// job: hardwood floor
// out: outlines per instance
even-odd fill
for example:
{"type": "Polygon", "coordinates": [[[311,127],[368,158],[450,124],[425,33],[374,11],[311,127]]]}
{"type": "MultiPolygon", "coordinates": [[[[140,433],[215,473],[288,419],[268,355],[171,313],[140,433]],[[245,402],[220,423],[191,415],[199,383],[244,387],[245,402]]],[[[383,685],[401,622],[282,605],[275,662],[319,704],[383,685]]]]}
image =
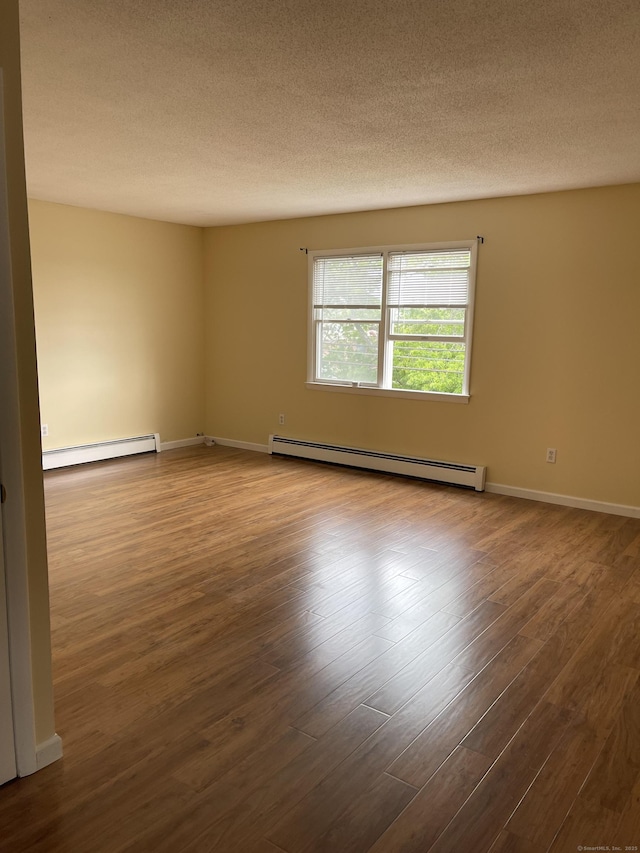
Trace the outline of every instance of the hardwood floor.
{"type": "Polygon", "coordinates": [[[57,728],[64,741],[64,760],[0,789],[0,848],[4,851],[294,853],[314,852],[431,853],[566,853],[587,847],[640,845],[640,521],[218,447],[197,447],[47,473],[46,485],[57,728]]]}

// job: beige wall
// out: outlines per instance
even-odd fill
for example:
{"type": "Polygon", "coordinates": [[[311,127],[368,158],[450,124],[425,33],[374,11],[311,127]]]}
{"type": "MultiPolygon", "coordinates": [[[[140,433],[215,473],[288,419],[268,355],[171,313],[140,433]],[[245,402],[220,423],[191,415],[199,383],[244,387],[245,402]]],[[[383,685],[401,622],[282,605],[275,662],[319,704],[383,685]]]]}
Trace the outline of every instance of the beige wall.
{"type": "Polygon", "coordinates": [[[205,241],[207,317],[207,433],[262,444],[271,432],[297,437],[486,465],[489,482],[640,507],[640,395],[637,388],[640,363],[640,280],[637,253],[637,227],[640,220],[640,184],[568,192],[312,218],[209,229],[205,241]],[[480,234],[486,239],[479,251],[470,405],[342,394],[305,389],[307,350],[307,262],[301,246],[317,249],[468,239],[480,234]],[[545,463],[546,447],[558,448],[557,464],[545,463]],[[279,412],[286,413],[286,427],[277,427],[279,412]]]}
{"type": "Polygon", "coordinates": [[[18,373],[19,402],[16,411],[7,411],[7,401],[3,399],[1,416],[3,436],[16,426],[19,450],[9,459],[3,459],[3,479],[9,495],[4,516],[11,528],[5,534],[5,541],[21,536],[16,520],[21,523],[22,515],[26,520],[26,554],[29,590],[30,631],[36,743],[45,742],[54,732],[47,565],[39,426],[33,311],[24,168],[19,53],[18,0],[0,0],[0,64],[4,77],[5,123],[9,218],[13,287],[13,322],[18,373]],[[24,487],[24,506],[16,515],[11,498],[24,487]]]}
{"type": "Polygon", "coordinates": [[[42,441],[45,449],[68,446],[158,432],[163,442],[191,437],[204,429],[204,337],[202,248],[202,229],[32,200],[29,204],[42,421],[48,425],[49,435],[42,441]]]}
{"type": "Polygon", "coordinates": [[[640,290],[633,247],[640,208],[640,185],[626,186],[216,228],[204,230],[35,201],[30,206],[42,418],[49,426],[46,449],[158,431],[164,441],[186,438],[198,432],[263,444],[271,433],[487,465],[489,482],[640,507],[640,445],[636,437],[640,414],[636,375],[640,361],[636,320],[640,313],[640,290]],[[335,248],[394,243],[464,239],[483,234],[479,255],[470,402],[468,406],[426,401],[358,396],[306,389],[307,327],[307,258],[298,248],[335,248]],[[546,447],[558,448],[557,465],[545,463],[546,447]],[[277,428],[278,412],[286,413],[286,428],[277,428]]]}

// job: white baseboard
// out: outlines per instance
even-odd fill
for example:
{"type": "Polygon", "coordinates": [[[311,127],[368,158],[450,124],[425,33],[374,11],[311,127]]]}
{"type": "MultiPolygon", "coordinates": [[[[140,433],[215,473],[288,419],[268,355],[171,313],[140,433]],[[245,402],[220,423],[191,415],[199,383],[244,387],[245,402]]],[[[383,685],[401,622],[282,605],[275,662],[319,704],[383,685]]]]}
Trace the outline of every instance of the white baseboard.
{"type": "Polygon", "coordinates": [[[203,444],[205,440],[205,436],[197,436],[195,437],[178,440],[163,442],[160,443],[159,450],[163,451],[175,449],[183,447],[192,446],[203,444]]]}
{"type": "Polygon", "coordinates": [[[36,746],[36,768],[39,770],[60,759],[63,754],[62,741],[59,735],[55,734],[47,740],[41,743],[36,746]]]}
{"type": "Polygon", "coordinates": [[[263,453],[268,453],[269,449],[267,444],[261,444],[241,441],[213,436],[206,436],[204,440],[209,439],[222,446],[228,446],[263,453]]]}
{"type": "Polygon", "coordinates": [[[42,456],[42,464],[43,470],[48,470],[91,462],[100,461],[147,452],[156,452],[160,447],[160,435],[156,433],[142,436],[61,448],[43,451],[42,456]]]}
{"type": "Polygon", "coordinates": [[[485,491],[498,494],[559,505],[599,512],[635,518],[640,518],[640,507],[629,506],[552,493],[533,490],[493,483],[485,483],[485,491]]]}
{"type": "MultiPolygon", "coordinates": [[[[640,507],[630,506],[529,489],[488,482],[484,484],[486,492],[581,509],[634,518],[640,518],[640,507]]],[[[224,446],[228,446],[246,450],[264,453],[269,453],[269,446],[265,444],[254,443],[219,437],[206,436],[175,442],[166,442],[161,445],[162,449],[211,442],[224,446]]]]}

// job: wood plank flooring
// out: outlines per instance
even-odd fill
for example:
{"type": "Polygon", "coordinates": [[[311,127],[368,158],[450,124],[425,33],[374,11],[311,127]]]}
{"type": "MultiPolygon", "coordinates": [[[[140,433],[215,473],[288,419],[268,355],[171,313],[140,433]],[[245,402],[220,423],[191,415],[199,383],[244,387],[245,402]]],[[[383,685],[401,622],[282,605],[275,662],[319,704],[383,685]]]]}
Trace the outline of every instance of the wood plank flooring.
{"type": "Polygon", "coordinates": [[[46,473],[46,487],[57,730],[64,740],[64,760],[0,789],[0,849],[10,851],[220,853],[468,853],[572,853],[581,846],[638,849],[640,831],[640,521],[218,447],[196,447],[46,473]]]}

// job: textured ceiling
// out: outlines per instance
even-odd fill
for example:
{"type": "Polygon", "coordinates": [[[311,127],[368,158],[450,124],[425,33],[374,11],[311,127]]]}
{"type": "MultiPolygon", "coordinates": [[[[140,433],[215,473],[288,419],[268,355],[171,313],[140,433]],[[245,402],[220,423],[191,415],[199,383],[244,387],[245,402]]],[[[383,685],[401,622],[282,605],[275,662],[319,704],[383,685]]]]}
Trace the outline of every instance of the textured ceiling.
{"type": "Polygon", "coordinates": [[[36,198],[202,226],[640,181],[640,0],[248,0],[21,0],[25,140],[29,194],[36,198]]]}

